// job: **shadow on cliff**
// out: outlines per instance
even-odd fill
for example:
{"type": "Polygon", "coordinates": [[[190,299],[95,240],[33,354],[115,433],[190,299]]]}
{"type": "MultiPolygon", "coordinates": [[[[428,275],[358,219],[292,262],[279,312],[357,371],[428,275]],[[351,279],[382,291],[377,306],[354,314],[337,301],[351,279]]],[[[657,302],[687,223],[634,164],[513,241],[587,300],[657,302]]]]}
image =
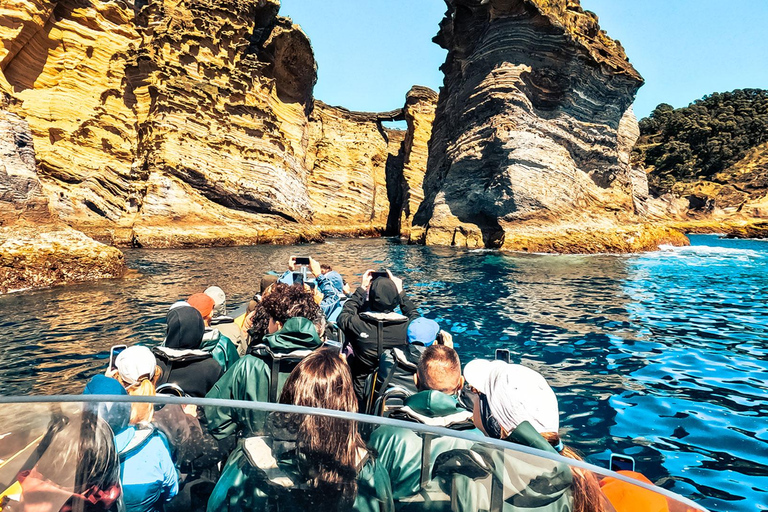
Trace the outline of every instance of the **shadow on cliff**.
{"type": "Polygon", "coordinates": [[[480,231],[485,248],[498,248],[503,245],[505,233],[498,220],[500,216],[510,214],[517,210],[513,198],[504,199],[501,212],[493,194],[498,185],[493,183],[501,171],[500,156],[503,152],[502,142],[495,137],[489,137],[479,157],[468,157],[455,162],[448,161],[445,147],[436,147],[435,131],[433,132],[428,159],[428,166],[424,181],[425,199],[414,216],[413,225],[429,229],[450,229],[455,222],[450,219],[435,218],[435,202],[439,193],[443,192],[444,201],[451,215],[467,226],[455,226],[450,245],[460,245],[457,235],[465,237],[472,234],[472,224],[480,231]]]}

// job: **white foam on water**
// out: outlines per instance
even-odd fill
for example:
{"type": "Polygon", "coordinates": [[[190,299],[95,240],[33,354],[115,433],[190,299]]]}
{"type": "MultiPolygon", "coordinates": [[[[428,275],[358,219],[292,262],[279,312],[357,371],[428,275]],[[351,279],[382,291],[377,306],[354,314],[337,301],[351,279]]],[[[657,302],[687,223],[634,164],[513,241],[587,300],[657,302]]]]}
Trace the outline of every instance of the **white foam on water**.
{"type": "Polygon", "coordinates": [[[669,245],[660,245],[659,251],[643,253],[643,256],[653,258],[692,258],[716,262],[717,261],[750,261],[765,257],[765,254],[759,251],[749,249],[715,246],[700,245],[680,247],[669,245]]]}

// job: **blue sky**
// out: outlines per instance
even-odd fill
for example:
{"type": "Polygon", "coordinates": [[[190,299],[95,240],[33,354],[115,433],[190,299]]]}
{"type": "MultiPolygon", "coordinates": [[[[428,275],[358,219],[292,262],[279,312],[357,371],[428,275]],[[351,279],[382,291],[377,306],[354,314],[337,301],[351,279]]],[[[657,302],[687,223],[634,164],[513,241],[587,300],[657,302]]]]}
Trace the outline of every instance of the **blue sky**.
{"type": "MultiPolygon", "coordinates": [[[[647,81],[638,93],[634,108],[639,117],[646,116],[658,103],[665,102],[681,108],[706,94],[750,87],[768,89],[768,0],[582,0],[581,6],[598,14],[601,26],[612,37],[621,41],[631,61],[647,81]]],[[[406,93],[413,84],[425,85],[437,90],[442,84],[443,76],[439,69],[447,53],[431,41],[445,12],[444,0],[282,0],[281,15],[289,16],[302,27],[311,39],[319,69],[315,97],[328,103],[356,110],[383,111],[401,107],[406,93]]]]}

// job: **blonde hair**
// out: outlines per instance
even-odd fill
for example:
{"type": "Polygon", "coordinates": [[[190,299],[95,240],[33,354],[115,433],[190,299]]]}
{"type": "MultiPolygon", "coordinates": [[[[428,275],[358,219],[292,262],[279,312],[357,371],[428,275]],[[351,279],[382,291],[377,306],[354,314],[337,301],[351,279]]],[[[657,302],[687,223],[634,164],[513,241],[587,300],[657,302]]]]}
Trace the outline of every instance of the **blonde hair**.
{"type": "MultiPolygon", "coordinates": [[[[590,471],[571,466],[570,467],[573,477],[572,491],[573,503],[573,512],[607,512],[612,509],[606,508],[606,500],[601,490],[597,477],[590,471]]],[[[583,459],[578,452],[567,446],[564,445],[560,453],[564,457],[582,461],[583,459]]],[[[561,442],[559,435],[553,432],[540,433],[552,446],[558,446],[561,442]]]]}
{"type": "MultiPolygon", "coordinates": [[[[125,382],[117,371],[115,377],[125,388],[129,395],[134,396],[156,396],[156,385],[160,377],[162,372],[159,366],[156,365],[153,378],[142,377],[139,381],[131,384],[125,382]]],[[[133,403],[131,406],[131,412],[129,424],[133,425],[141,423],[148,423],[152,421],[154,412],[154,404],[148,403],[133,403]]]]}

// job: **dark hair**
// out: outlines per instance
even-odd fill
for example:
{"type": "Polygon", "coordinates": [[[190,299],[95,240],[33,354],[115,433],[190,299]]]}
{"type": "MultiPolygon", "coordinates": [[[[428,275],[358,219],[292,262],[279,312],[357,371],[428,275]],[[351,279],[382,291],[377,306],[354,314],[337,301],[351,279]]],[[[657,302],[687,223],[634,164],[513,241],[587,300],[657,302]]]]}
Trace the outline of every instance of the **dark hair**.
{"type": "Polygon", "coordinates": [[[328,272],[333,270],[331,266],[327,264],[324,263],[320,265],[321,270],[324,272],[328,272]]]}
{"type": "Polygon", "coordinates": [[[319,305],[315,302],[313,294],[298,286],[291,286],[281,283],[276,283],[269,294],[264,297],[255,310],[263,309],[265,313],[275,321],[283,324],[289,319],[295,317],[304,317],[311,321],[315,326],[322,339],[325,328],[325,317],[319,305]]]}
{"type": "Polygon", "coordinates": [[[249,346],[261,344],[263,341],[264,336],[268,335],[269,329],[269,315],[259,301],[254,310],[254,315],[252,319],[252,326],[248,329],[249,341],[249,346]]]}
{"type": "MultiPolygon", "coordinates": [[[[295,435],[299,458],[305,465],[302,472],[309,484],[323,492],[323,509],[342,510],[351,507],[357,491],[357,471],[361,456],[366,451],[365,444],[358,431],[357,422],[318,415],[274,414],[269,418],[271,430],[287,430],[295,435]]],[[[317,408],[324,408],[357,413],[357,401],[349,368],[336,352],[329,349],[321,349],[315,351],[302,360],[293,370],[286,381],[279,400],[280,403],[317,408]]]]}
{"type": "MultiPolygon", "coordinates": [[[[23,488],[25,478],[46,480],[61,492],[65,492],[73,496],[63,505],[62,510],[100,511],[113,510],[120,495],[120,471],[118,457],[111,428],[90,409],[86,407],[82,412],[69,415],[59,412],[48,429],[54,428],[50,443],[32,470],[27,474],[18,476],[23,488]]],[[[39,499],[47,500],[44,494],[36,497],[34,491],[22,491],[23,500],[35,502],[39,499]]]]}
{"type": "Polygon", "coordinates": [[[443,345],[439,345],[435,343],[427,348],[422,354],[418,362],[417,371],[419,388],[422,390],[434,390],[443,392],[449,394],[453,394],[460,388],[461,382],[461,366],[459,356],[453,348],[443,345]]]}

